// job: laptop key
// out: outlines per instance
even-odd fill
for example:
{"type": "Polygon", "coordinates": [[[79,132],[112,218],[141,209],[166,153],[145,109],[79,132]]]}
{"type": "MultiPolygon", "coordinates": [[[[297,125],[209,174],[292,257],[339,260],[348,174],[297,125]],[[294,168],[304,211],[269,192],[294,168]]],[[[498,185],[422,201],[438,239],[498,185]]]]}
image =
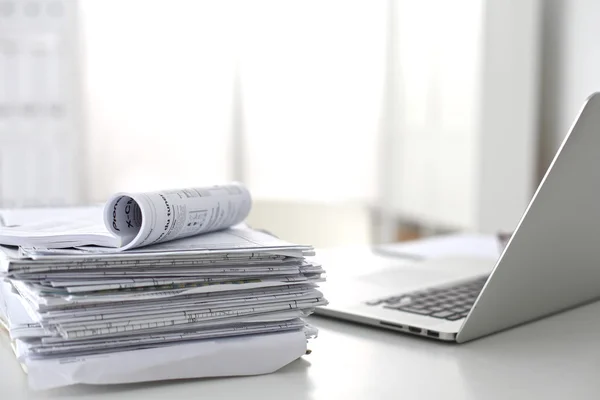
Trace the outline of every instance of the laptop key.
{"type": "Polygon", "coordinates": [[[385,299],[381,300],[385,303],[388,304],[394,304],[401,300],[403,296],[399,296],[397,297],[392,297],[385,299]]]}
{"type": "Polygon", "coordinates": [[[454,314],[456,314],[451,311],[446,310],[442,311],[431,314],[432,317],[441,318],[446,318],[454,314]]]}
{"type": "Polygon", "coordinates": [[[411,297],[407,296],[395,296],[397,297],[392,297],[385,299],[383,299],[383,303],[390,305],[406,305],[412,302],[413,300],[411,295],[411,297]]]}
{"type": "Polygon", "coordinates": [[[461,314],[453,314],[444,318],[447,320],[452,321],[458,320],[464,318],[461,314]]]}
{"type": "Polygon", "coordinates": [[[461,314],[469,311],[469,308],[463,307],[455,307],[450,310],[454,312],[454,313],[461,314]]]}
{"type": "MultiPolygon", "coordinates": [[[[417,309],[410,307],[397,307],[393,309],[421,315],[428,315],[432,313],[433,311],[426,309],[417,309]]],[[[393,308],[391,307],[385,307],[388,308],[393,308]]]]}
{"type": "Polygon", "coordinates": [[[455,304],[451,303],[443,303],[439,305],[443,310],[453,309],[455,306],[456,308],[455,304]]]}

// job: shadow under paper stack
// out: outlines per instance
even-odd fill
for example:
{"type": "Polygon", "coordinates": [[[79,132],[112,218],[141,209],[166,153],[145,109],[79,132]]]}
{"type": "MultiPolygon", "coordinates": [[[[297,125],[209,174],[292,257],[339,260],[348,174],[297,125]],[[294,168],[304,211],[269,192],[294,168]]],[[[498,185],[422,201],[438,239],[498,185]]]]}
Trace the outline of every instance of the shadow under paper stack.
{"type": "Polygon", "coordinates": [[[7,279],[0,287],[0,317],[9,331],[17,356],[28,373],[30,386],[37,390],[80,383],[101,384],[216,376],[252,375],[272,372],[305,354],[307,339],[317,336],[317,330],[302,320],[318,306],[327,304],[316,284],[322,280],[323,268],[304,258],[314,254],[312,247],[292,244],[241,224],[250,209],[250,196],[243,186],[236,184],[216,187],[115,196],[104,209],[104,231],[101,209],[30,210],[3,214],[4,223],[12,226],[0,228],[1,272],[7,279]]]}

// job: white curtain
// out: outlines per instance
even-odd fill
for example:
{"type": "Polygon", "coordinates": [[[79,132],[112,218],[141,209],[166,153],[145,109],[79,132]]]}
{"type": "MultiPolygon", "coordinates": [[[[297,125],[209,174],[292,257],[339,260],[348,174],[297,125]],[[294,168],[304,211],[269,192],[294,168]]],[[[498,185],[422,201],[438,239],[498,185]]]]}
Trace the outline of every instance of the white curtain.
{"type": "Polygon", "coordinates": [[[103,201],[111,192],[207,184],[234,179],[246,181],[257,200],[384,206],[387,218],[404,217],[435,226],[490,230],[512,225],[530,197],[532,175],[535,109],[538,0],[464,0],[451,2],[443,0],[327,0],[287,1],[268,0],[184,1],[82,0],[81,11],[84,98],[86,102],[88,200],[103,201]]]}
{"type": "Polygon", "coordinates": [[[262,0],[243,3],[248,10],[243,15],[241,38],[241,59],[247,158],[248,181],[257,196],[276,200],[349,201],[364,201],[372,199],[376,190],[376,160],[379,122],[384,81],[386,1],[292,1],[262,0]]]}
{"type": "Polygon", "coordinates": [[[112,192],[120,190],[142,190],[175,186],[207,184],[241,177],[250,186],[255,198],[304,201],[368,201],[375,195],[377,142],[384,81],[386,2],[329,0],[325,1],[184,1],[82,0],[81,5],[83,83],[86,105],[88,192],[91,200],[101,201],[112,192]]]}
{"type": "Polygon", "coordinates": [[[212,183],[227,180],[230,168],[229,160],[231,108],[233,65],[233,36],[231,15],[225,7],[208,2],[180,1],[130,1],[113,0],[99,1],[81,1],[81,13],[84,97],[86,101],[87,146],[89,175],[88,193],[92,200],[103,201],[110,193],[124,189],[143,190],[212,183]]]}

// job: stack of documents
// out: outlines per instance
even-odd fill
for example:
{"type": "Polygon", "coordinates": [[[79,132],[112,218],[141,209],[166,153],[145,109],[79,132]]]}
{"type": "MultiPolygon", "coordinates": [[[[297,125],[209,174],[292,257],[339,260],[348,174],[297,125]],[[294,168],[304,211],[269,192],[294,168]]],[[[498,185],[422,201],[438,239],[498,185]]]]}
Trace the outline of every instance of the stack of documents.
{"type": "Polygon", "coordinates": [[[304,258],[314,254],[312,247],[292,244],[266,233],[252,229],[242,223],[250,209],[250,195],[241,184],[208,188],[116,195],[104,208],[16,211],[3,214],[5,227],[0,229],[0,272],[6,279],[0,286],[0,320],[9,332],[17,357],[28,373],[31,386],[40,389],[79,383],[111,383],[210,376],[243,375],[271,372],[305,354],[307,339],[317,336],[317,331],[303,320],[317,307],[328,304],[316,285],[324,279],[321,266],[304,258]],[[196,371],[190,364],[190,357],[195,358],[196,371]],[[243,356],[254,358],[238,364],[243,356]]]}

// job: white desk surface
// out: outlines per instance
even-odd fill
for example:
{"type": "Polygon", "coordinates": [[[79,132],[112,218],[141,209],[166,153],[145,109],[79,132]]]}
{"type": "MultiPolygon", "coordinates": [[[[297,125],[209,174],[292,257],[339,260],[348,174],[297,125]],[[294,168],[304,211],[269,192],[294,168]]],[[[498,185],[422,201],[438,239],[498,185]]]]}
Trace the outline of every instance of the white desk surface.
{"type": "Polygon", "coordinates": [[[600,303],[595,303],[530,324],[461,345],[440,343],[419,338],[312,316],[310,321],[320,328],[320,336],[309,345],[313,352],[275,373],[256,377],[226,378],[98,387],[78,386],[43,392],[28,392],[25,377],[14,358],[6,340],[0,340],[0,399],[189,399],[346,399],[497,399],[599,399],[600,392],[600,303]]]}
{"type": "MultiPolygon", "coordinates": [[[[28,390],[25,376],[16,361],[7,341],[0,337],[0,400],[27,399],[163,399],[167,400],[198,399],[284,399],[288,400],[301,399],[408,399],[412,400],[429,399],[457,400],[470,399],[600,399],[600,302],[598,302],[500,333],[460,345],[443,343],[398,333],[315,316],[308,319],[320,329],[319,337],[308,344],[312,352],[275,373],[263,376],[193,380],[111,386],[75,386],[44,392],[32,392],[28,390]]],[[[360,273],[364,264],[355,261],[361,254],[372,260],[370,250],[366,249],[361,253],[355,249],[353,254],[344,251],[332,253],[341,268],[333,267],[334,263],[327,259],[328,252],[320,252],[328,273],[328,280],[360,273]],[[348,254],[348,260],[340,259],[340,254],[348,254]]],[[[488,252],[495,252],[495,239],[491,238],[493,245],[488,252]]],[[[383,266],[396,261],[384,260],[383,266]]]]}

